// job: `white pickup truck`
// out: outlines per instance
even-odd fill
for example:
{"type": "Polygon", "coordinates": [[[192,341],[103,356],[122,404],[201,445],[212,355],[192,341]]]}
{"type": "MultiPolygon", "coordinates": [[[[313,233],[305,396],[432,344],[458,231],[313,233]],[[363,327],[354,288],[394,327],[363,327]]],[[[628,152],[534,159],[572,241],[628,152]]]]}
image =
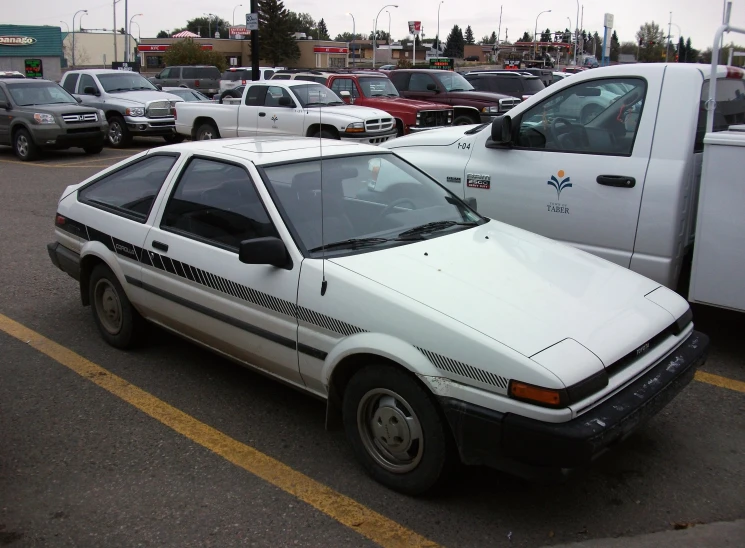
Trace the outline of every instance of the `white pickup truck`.
{"type": "Polygon", "coordinates": [[[391,115],[381,110],[359,106],[347,105],[332,90],[321,84],[295,80],[285,81],[252,83],[246,86],[240,104],[185,104],[176,110],[176,132],[196,140],[231,137],[278,136],[303,136],[347,140],[371,144],[379,144],[397,136],[396,122],[391,115]]]}
{"type": "MultiPolygon", "coordinates": [[[[745,121],[745,70],[731,67],[684,64],[635,64],[594,69],[569,77],[532,96],[489,125],[447,128],[404,137],[383,145],[422,168],[455,193],[467,199],[475,199],[479,213],[580,248],[631,269],[672,288],[677,288],[682,266],[690,258],[698,222],[701,229],[703,203],[698,208],[699,188],[703,199],[705,186],[726,183],[729,187],[717,205],[705,209],[712,220],[727,214],[729,240],[710,236],[710,243],[729,255],[728,270],[740,264],[739,278],[719,297],[689,294],[689,299],[745,311],[745,284],[741,273],[745,267],[745,186],[742,179],[745,166],[745,133],[727,130],[745,121]],[[709,149],[722,141],[724,133],[706,133],[707,104],[712,106],[713,132],[727,132],[726,159],[711,160],[707,173],[710,181],[701,185],[705,138],[709,149]],[[710,74],[716,73],[716,102],[709,100],[710,74]]],[[[724,272],[707,274],[704,286],[725,288],[724,272]]],[[[379,172],[377,184],[385,184],[385,173],[379,172]]],[[[547,275],[561,265],[545,265],[547,275]]],[[[583,291],[583,279],[576,279],[577,291],[583,291]]],[[[724,265],[709,262],[714,272],[724,265]]],[[[691,282],[700,274],[694,269],[691,282]]]]}

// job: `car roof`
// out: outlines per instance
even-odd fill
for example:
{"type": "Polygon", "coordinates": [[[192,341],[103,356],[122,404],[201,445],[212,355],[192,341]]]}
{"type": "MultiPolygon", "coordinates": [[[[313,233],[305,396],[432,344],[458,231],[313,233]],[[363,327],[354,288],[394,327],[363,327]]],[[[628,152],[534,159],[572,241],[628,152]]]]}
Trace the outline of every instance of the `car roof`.
{"type": "Polygon", "coordinates": [[[130,72],[128,71],[122,71],[114,69],[76,69],[67,72],[66,74],[78,73],[81,74],[91,74],[95,75],[102,74],[114,74],[112,73],[120,74],[124,72],[130,72]]]}
{"type": "MultiPolygon", "coordinates": [[[[281,86],[283,85],[291,87],[302,85],[324,85],[317,82],[302,80],[292,80],[294,79],[287,80],[281,79],[275,80],[273,79],[266,81],[253,81],[249,84],[254,85],[258,84],[261,85],[267,85],[270,81],[272,86],[281,86]]],[[[245,85],[249,85],[248,83],[245,85]]]]}
{"type": "Polygon", "coordinates": [[[158,148],[157,151],[188,152],[207,155],[220,153],[251,161],[258,166],[293,161],[318,159],[319,157],[328,158],[357,154],[369,153],[374,154],[387,154],[388,150],[372,145],[343,141],[324,139],[322,146],[317,138],[258,137],[250,138],[221,139],[187,142],[158,148]]]}
{"type": "Polygon", "coordinates": [[[532,74],[528,74],[517,71],[509,71],[505,70],[503,71],[472,71],[468,73],[468,75],[491,76],[503,76],[507,75],[516,76],[526,79],[538,79],[538,76],[532,74]]]}
{"type": "MultiPolygon", "coordinates": [[[[15,84],[26,85],[32,85],[41,82],[46,83],[57,84],[51,80],[36,78],[25,78],[27,77],[19,78],[15,77],[11,77],[4,80],[12,80],[12,84],[17,85],[15,84]]],[[[0,76],[0,79],[2,79],[2,76],[0,76]]]]}

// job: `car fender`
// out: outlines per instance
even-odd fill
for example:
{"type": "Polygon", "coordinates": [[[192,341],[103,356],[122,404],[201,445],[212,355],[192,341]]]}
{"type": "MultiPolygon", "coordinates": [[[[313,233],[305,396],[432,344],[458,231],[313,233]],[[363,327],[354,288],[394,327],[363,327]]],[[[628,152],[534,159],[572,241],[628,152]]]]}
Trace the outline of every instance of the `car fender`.
{"type": "Polygon", "coordinates": [[[87,257],[95,256],[103,261],[112,271],[117,278],[129,299],[128,283],[119,263],[113,253],[102,243],[98,241],[86,241],[80,250],[81,266],[87,257]]]}
{"type": "Polygon", "coordinates": [[[29,125],[27,120],[19,117],[15,117],[15,119],[11,121],[10,128],[10,136],[13,136],[14,132],[18,130],[20,126],[21,127],[27,130],[31,135],[33,139],[34,137],[33,132],[29,125]]]}

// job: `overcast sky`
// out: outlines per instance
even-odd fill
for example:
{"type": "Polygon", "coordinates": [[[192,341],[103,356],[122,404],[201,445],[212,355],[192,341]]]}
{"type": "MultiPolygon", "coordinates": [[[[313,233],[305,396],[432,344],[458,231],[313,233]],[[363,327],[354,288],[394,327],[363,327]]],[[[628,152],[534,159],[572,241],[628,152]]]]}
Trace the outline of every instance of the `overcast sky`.
{"type": "MultiPolygon", "coordinates": [[[[614,14],[614,26],[622,42],[632,40],[641,23],[653,20],[663,25],[666,33],[670,10],[673,11],[671,33],[673,41],[677,41],[678,25],[684,37],[691,37],[694,47],[701,50],[711,46],[714,32],[721,22],[723,1],[717,0],[706,2],[699,0],[584,0],[580,0],[580,10],[584,4],[584,28],[602,34],[603,16],[607,11],[614,14]]],[[[57,25],[66,30],[63,20],[71,27],[73,13],[80,8],[90,12],[82,17],[83,28],[112,28],[113,18],[112,0],[33,0],[17,1],[5,0],[0,17],[1,23],[57,25]]],[[[242,2],[234,0],[129,0],[129,16],[144,13],[135,19],[141,26],[141,37],[153,37],[161,29],[170,30],[184,25],[186,20],[200,16],[208,11],[232,22],[233,8],[242,2]]],[[[515,41],[527,30],[532,34],[536,23],[536,17],[541,11],[551,9],[550,13],[539,15],[538,29],[562,30],[569,25],[568,16],[574,28],[577,11],[577,0],[522,0],[504,4],[500,38],[515,41]]],[[[483,36],[499,29],[500,3],[483,0],[445,0],[440,9],[440,29],[443,41],[454,24],[464,27],[471,25],[477,41],[483,36]]],[[[395,40],[406,36],[408,20],[422,20],[425,37],[434,37],[437,32],[437,0],[391,0],[400,4],[398,8],[385,8],[378,20],[378,28],[388,31],[389,17],[385,10],[390,10],[391,33],[395,40]]],[[[352,31],[352,18],[344,13],[345,8],[333,7],[329,0],[285,0],[285,7],[296,12],[308,12],[316,21],[324,17],[332,38],[341,32],[352,31]]],[[[337,6],[347,6],[356,20],[356,32],[370,33],[376,13],[387,4],[384,0],[334,2],[337,6]]],[[[745,27],[745,0],[734,0],[731,21],[745,27]]],[[[250,4],[247,0],[235,10],[236,22],[243,20],[250,4]]],[[[117,7],[117,27],[122,28],[124,20],[124,0],[119,0],[117,7]]],[[[730,35],[735,42],[745,43],[745,37],[730,35]]],[[[137,25],[132,25],[132,33],[137,37],[137,25]]]]}

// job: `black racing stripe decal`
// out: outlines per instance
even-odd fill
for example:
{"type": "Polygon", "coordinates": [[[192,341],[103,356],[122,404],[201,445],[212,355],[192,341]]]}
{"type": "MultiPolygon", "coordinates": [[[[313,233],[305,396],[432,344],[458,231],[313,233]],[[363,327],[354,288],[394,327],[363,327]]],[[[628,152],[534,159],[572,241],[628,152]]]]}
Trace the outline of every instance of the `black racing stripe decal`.
{"type": "Polygon", "coordinates": [[[427,350],[419,347],[417,349],[424,354],[433,365],[439,369],[453,374],[472,379],[485,384],[496,386],[504,390],[508,389],[508,379],[483,370],[470,365],[427,350]]]}
{"type": "Polygon", "coordinates": [[[56,228],[58,228],[73,235],[81,238],[85,240],[89,240],[87,229],[85,225],[77,221],[68,218],[61,215],[57,215],[60,217],[64,217],[64,223],[60,225],[61,224],[55,224],[56,228]]]}
{"type": "Polygon", "coordinates": [[[114,245],[114,249],[117,254],[133,260],[137,262],[139,261],[139,259],[134,246],[133,245],[113,237],[112,238],[114,245]]]}
{"type": "Polygon", "coordinates": [[[298,342],[297,348],[298,352],[305,354],[317,359],[323,361],[327,358],[328,353],[307,345],[298,342]]]}
{"type": "Polygon", "coordinates": [[[91,227],[88,227],[88,233],[90,237],[90,241],[97,241],[104,244],[110,251],[115,251],[113,240],[111,236],[91,227]]]}
{"type": "Polygon", "coordinates": [[[363,333],[367,331],[358,327],[303,307],[297,307],[298,318],[303,321],[343,335],[348,336],[358,333],[363,333]]]}

